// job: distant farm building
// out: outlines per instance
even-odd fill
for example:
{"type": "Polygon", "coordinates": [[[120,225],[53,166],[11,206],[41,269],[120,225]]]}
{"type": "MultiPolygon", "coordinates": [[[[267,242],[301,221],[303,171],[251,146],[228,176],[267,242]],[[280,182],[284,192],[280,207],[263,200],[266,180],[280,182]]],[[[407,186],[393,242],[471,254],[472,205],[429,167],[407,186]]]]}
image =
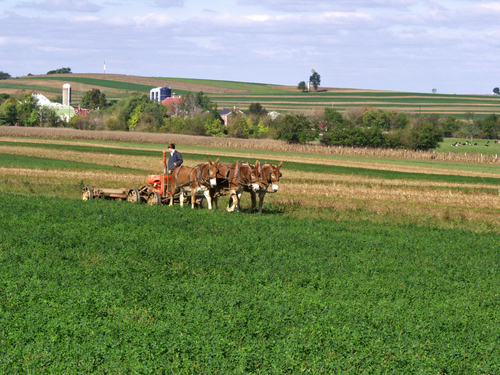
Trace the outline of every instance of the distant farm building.
{"type": "Polygon", "coordinates": [[[31,94],[38,101],[38,105],[44,107],[48,107],[54,110],[57,115],[67,122],[75,115],[75,109],[68,105],[64,105],[60,103],[50,102],[50,100],[41,94],[31,94]]]}
{"type": "Polygon", "coordinates": [[[219,114],[221,117],[224,125],[228,125],[229,118],[233,112],[236,113],[243,114],[243,112],[238,108],[234,107],[233,110],[232,110],[228,108],[224,108],[223,110],[219,111],[219,114]]]}
{"type": "Polygon", "coordinates": [[[180,113],[180,108],[183,103],[185,103],[185,99],[179,96],[177,97],[167,97],[160,103],[166,107],[167,107],[167,115],[172,116],[178,116],[180,113]]]}
{"type": "Polygon", "coordinates": [[[71,85],[67,83],[63,85],[62,95],[62,99],[63,103],[52,102],[46,97],[42,94],[31,94],[38,101],[38,105],[46,107],[52,108],[58,116],[62,119],[67,122],[73,117],[77,114],[84,115],[88,115],[89,111],[86,109],[82,109],[79,107],[71,107],[71,85]]]}
{"type": "Polygon", "coordinates": [[[150,100],[154,100],[158,102],[158,103],[162,103],[165,99],[170,97],[172,96],[171,89],[170,87],[156,87],[158,88],[151,89],[150,92],[150,100]]]}

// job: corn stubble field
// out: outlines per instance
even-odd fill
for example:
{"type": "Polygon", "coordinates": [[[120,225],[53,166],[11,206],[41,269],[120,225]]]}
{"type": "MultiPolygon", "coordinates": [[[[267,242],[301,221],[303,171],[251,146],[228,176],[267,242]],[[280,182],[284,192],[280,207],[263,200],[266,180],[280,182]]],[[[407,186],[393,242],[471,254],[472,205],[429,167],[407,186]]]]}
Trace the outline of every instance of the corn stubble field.
{"type": "MultiPolygon", "coordinates": [[[[483,157],[468,158],[461,152],[408,153],[403,150],[328,149],[314,145],[294,147],[272,141],[218,139],[172,135],[77,131],[65,129],[20,129],[0,127],[0,280],[2,297],[0,307],[0,373],[31,373],[331,373],[494,374],[500,371],[499,247],[500,177],[494,144],[483,157]],[[222,161],[284,161],[279,193],[267,195],[263,214],[227,213],[223,203],[217,211],[105,201],[82,202],[80,196],[82,186],[136,187],[159,168],[161,152],[167,142],[176,142],[188,166],[221,156],[222,161]]],[[[243,209],[250,208],[250,197],[243,195],[243,209]]]]}

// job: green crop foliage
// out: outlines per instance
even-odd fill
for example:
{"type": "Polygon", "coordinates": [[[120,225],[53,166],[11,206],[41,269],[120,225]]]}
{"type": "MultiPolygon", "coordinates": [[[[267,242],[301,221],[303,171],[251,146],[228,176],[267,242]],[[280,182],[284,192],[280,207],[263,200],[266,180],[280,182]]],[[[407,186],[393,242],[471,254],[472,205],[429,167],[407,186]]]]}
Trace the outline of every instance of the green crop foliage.
{"type": "Polygon", "coordinates": [[[250,215],[108,201],[87,202],[0,193],[0,374],[29,373],[175,373],[286,374],[306,372],[368,374],[494,374],[500,372],[500,291],[498,235],[407,225],[291,218],[274,215],[250,215]]]}
{"type": "Polygon", "coordinates": [[[35,80],[39,79],[46,80],[53,80],[69,82],[75,82],[95,86],[101,87],[112,88],[121,90],[125,90],[143,92],[149,92],[155,86],[126,82],[119,81],[100,79],[80,77],[73,77],[43,76],[41,77],[27,77],[24,79],[30,79],[35,80]]]}

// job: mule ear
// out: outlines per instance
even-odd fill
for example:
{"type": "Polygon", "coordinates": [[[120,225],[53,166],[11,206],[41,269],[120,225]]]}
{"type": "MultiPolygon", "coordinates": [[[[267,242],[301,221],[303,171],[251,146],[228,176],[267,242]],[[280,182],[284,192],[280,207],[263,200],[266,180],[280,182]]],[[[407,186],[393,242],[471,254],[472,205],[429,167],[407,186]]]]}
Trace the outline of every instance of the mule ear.
{"type": "Polygon", "coordinates": [[[209,165],[212,165],[212,162],[210,160],[208,156],[207,157],[207,158],[209,165]]]}
{"type": "Polygon", "coordinates": [[[214,164],[218,164],[220,161],[220,157],[218,157],[216,161],[215,160],[214,164]]]}
{"type": "Polygon", "coordinates": [[[283,163],[283,161],[281,161],[278,166],[277,168],[280,169],[282,167],[283,163]]]}

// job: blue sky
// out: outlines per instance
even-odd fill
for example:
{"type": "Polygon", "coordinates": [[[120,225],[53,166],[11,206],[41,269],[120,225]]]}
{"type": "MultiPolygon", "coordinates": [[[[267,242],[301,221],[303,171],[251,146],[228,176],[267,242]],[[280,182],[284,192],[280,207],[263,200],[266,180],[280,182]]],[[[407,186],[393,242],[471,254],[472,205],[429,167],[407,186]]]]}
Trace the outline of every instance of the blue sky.
{"type": "Polygon", "coordinates": [[[424,92],[467,94],[490,94],[494,87],[500,86],[500,1],[464,0],[415,1],[411,0],[334,0],[223,0],[211,3],[197,0],[149,0],[144,2],[112,0],[105,1],[43,0],[12,1],[0,0],[0,70],[15,76],[44,73],[62,67],[70,67],[74,73],[103,73],[103,59],[107,59],[107,73],[134,75],[210,79],[294,85],[307,80],[313,67],[321,76],[321,86],[332,87],[424,92]]]}

